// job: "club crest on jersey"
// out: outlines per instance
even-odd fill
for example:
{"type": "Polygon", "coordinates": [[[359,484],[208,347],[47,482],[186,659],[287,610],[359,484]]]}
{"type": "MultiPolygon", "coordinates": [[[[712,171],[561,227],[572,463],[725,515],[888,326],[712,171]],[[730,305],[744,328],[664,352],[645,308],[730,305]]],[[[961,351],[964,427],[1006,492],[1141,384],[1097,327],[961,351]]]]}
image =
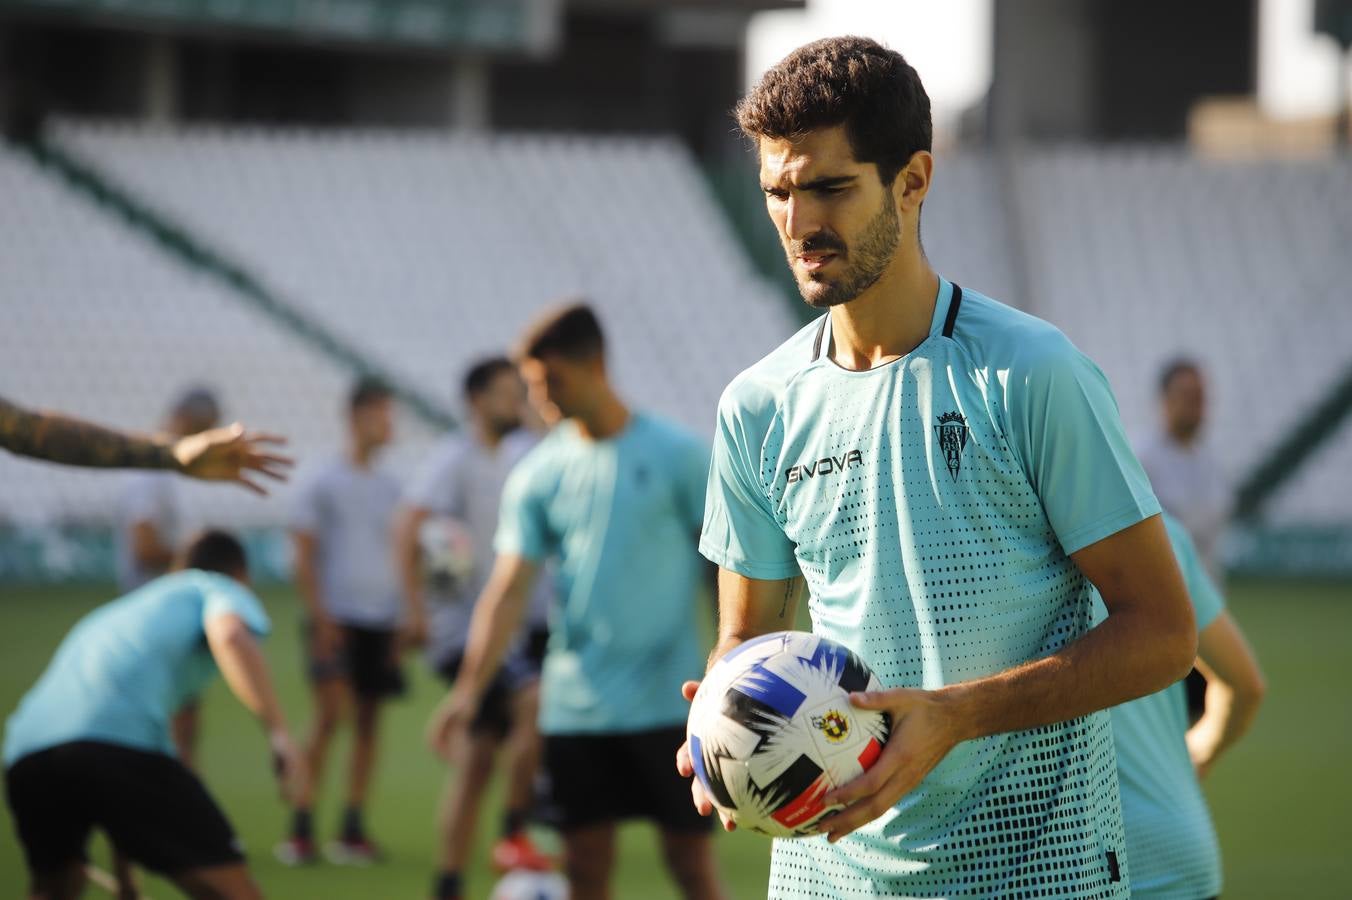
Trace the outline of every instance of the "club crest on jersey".
{"type": "Polygon", "coordinates": [[[935,431],[939,446],[944,455],[946,465],[955,483],[961,468],[962,454],[968,440],[969,430],[963,415],[955,410],[939,416],[935,431]]]}
{"type": "Polygon", "coordinates": [[[848,718],[843,713],[836,710],[831,710],[820,716],[814,716],[811,720],[813,726],[822,732],[831,743],[838,743],[844,740],[848,735],[850,726],[848,718]]]}

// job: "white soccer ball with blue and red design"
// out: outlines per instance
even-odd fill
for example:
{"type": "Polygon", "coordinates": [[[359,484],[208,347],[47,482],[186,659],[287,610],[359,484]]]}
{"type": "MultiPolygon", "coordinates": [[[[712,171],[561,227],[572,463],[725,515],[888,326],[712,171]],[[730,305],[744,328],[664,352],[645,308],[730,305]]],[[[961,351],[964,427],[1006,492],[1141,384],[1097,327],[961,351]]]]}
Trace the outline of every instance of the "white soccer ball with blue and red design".
{"type": "Polygon", "coordinates": [[[876,760],[888,738],[891,723],[885,713],[851,707],[847,694],[883,688],[864,661],[843,645],[807,632],[785,631],[765,635],[739,645],[715,663],[704,678],[691,706],[687,730],[688,746],[695,772],[714,805],[739,827],[775,837],[795,837],[814,833],[814,823],[830,811],[822,801],[826,792],[863,774],[876,760]]]}

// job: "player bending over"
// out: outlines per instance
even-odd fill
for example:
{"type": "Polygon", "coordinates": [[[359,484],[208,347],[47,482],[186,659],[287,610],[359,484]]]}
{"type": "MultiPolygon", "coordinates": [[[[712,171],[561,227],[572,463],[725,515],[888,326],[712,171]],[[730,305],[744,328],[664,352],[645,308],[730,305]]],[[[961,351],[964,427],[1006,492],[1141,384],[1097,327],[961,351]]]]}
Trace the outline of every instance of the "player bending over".
{"type": "Polygon", "coordinates": [[[198,695],[219,668],[232,692],[261,721],[285,797],[301,776],[302,763],[292,744],[257,638],[269,632],[269,617],[248,587],[247,561],[241,544],[226,532],[209,531],[194,539],[183,552],[184,571],[164,576],[87,614],[67,634],[48,666],[6,723],[3,750],[7,799],[31,877],[30,897],[48,900],[78,897],[83,889],[86,845],[94,827],[105,832],[118,853],[167,877],[193,898],[260,898],[231,826],[200,780],[175,757],[168,723],[183,697],[198,695]]]}
{"type": "Polygon", "coordinates": [[[566,871],[573,900],[608,898],[617,821],[638,816],[659,825],[666,864],[685,897],[714,900],[724,896],[717,874],[707,823],[690,808],[687,788],[670,768],[670,755],[683,739],[686,710],[671,686],[700,668],[701,648],[694,623],[701,566],[693,539],[702,513],[708,454],[700,442],[667,422],[627,407],[608,381],[601,328],[590,308],[578,305],[555,311],[538,322],[523,342],[519,362],[532,402],[546,418],[564,418],[512,471],[504,492],[495,544],[497,556],[489,581],[474,610],[465,657],[454,687],[429,724],[429,738],[443,755],[476,713],[524,615],[539,567],[548,559],[556,560],[556,606],[543,670],[540,717],[550,820],[563,832],[566,871]]]}
{"type": "MultiPolygon", "coordinates": [[[[1205,563],[1182,523],[1165,513],[1164,522],[1183,573],[1199,629],[1198,666],[1207,676],[1206,705],[1201,719],[1189,729],[1185,681],[1111,709],[1128,854],[1131,861],[1132,896],[1137,900],[1202,900],[1219,896],[1222,884],[1220,849],[1200,783],[1218,757],[1249,730],[1266,690],[1261,670],[1237,623],[1224,608],[1223,598],[1208,574],[1205,563]]],[[[1101,619],[1104,611],[1096,603],[1096,611],[1101,619]]]]}
{"type": "MultiPolygon", "coordinates": [[[[1129,896],[1128,873],[1109,716],[1099,710],[1165,687],[1185,674],[1197,648],[1192,612],[1153,494],[1125,437],[1104,375],[1054,327],[936,275],[921,249],[918,224],[933,172],[929,102],[918,76],[901,56],[865,38],[833,38],[801,47],[770,70],[738,107],[739,123],[759,148],[761,188],[800,291],[824,315],[731,382],[720,403],[701,550],[721,567],[719,653],[762,633],[789,627],[804,586],[815,632],[853,648],[890,689],[856,697],[857,706],[890,712],[892,737],[871,771],[824,798],[840,809],[820,822],[822,836],[774,843],[769,892],[775,898],[861,896],[1129,896]],[[1096,588],[1110,615],[1090,628],[1096,588]]],[[[696,807],[709,813],[709,800],[694,781],[696,807]]],[[[689,775],[689,755],[682,747],[677,766],[689,775]]]]}
{"type": "MultiPolygon", "coordinates": [[[[473,605],[482,592],[494,559],[492,546],[504,484],[512,468],[535,443],[535,436],[522,428],[525,391],[515,367],[507,358],[492,358],[473,365],[465,377],[463,392],[469,416],[463,433],[446,437],[406,489],[396,532],[397,552],[405,593],[427,601],[429,630],[427,658],[433,669],[452,682],[461,668],[473,605]],[[443,528],[441,552],[454,558],[437,563],[421,551],[420,533],[443,528]]],[[[502,832],[491,853],[497,869],[549,869],[554,862],[535,848],[525,830],[541,746],[537,728],[539,675],[547,638],[548,583],[542,579],[532,593],[526,625],[507,656],[507,662],[488,686],[469,729],[469,740],[455,759],[456,767],[442,803],[440,869],[434,888],[433,897],[459,897],[463,891],[463,875],[473,843],[479,809],[500,751],[507,756],[508,774],[502,832]]]]}

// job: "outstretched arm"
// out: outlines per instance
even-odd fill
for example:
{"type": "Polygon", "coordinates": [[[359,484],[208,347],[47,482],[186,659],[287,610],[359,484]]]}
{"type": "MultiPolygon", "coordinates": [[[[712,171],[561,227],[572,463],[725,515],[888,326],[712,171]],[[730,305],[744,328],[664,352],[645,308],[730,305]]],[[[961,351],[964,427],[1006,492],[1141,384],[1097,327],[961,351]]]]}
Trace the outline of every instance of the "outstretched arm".
{"type": "Polygon", "coordinates": [[[266,452],[266,445],[284,443],[279,436],[247,433],[238,424],[170,441],[162,437],[135,435],[110,429],[60,414],[27,410],[0,397],[0,446],[19,455],[82,467],[169,469],[200,479],[234,481],[258,493],[266,493],[262,486],[249,479],[252,472],[285,481],[285,469],[292,464],[290,458],[266,452]]]}

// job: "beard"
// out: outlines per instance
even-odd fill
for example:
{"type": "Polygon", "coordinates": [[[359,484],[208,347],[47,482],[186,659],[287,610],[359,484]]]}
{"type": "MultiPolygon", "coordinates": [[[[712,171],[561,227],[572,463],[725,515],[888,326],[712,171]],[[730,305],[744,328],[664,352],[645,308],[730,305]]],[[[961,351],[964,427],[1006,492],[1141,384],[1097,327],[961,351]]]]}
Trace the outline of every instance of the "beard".
{"type": "MultiPolygon", "coordinates": [[[[854,251],[847,251],[846,260],[853,260],[842,274],[833,278],[809,274],[797,280],[798,287],[804,300],[814,308],[823,309],[850,302],[878,281],[894,257],[900,238],[900,219],[890,193],[885,191],[882,207],[872,220],[866,225],[854,251]]],[[[832,236],[814,236],[792,246],[789,252],[790,266],[798,253],[816,250],[846,250],[845,243],[832,236]]]]}

